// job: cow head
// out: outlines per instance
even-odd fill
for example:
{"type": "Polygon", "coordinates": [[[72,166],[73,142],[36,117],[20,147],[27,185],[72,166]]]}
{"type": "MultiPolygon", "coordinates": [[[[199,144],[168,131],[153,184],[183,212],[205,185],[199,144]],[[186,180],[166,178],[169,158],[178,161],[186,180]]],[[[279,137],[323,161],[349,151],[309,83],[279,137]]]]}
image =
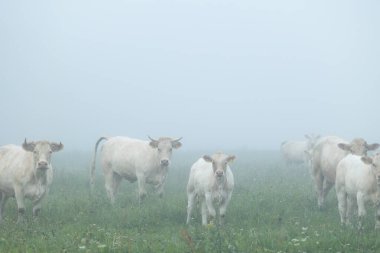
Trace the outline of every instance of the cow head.
{"type": "Polygon", "coordinates": [[[339,142],[338,147],[355,155],[364,156],[366,156],[368,151],[376,150],[380,145],[378,143],[368,144],[367,143],[364,139],[360,138],[355,138],[357,139],[353,139],[350,144],[340,143],[339,142]]]}
{"type": "Polygon", "coordinates": [[[371,165],[372,171],[376,177],[377,183],[380,187],[380,153],[378,153],[371,157],[364,156],[360,159],[366,164],[371,165]]]}
{"type": "Polygon", "coordinates": [[[232,155],[228,155],[221,153],[216,153],[211,156],[207,155],[204,155],[203,158],[206,162],[208,162],[212,163],[212,167],[214,172],[214,174],[218,180],[222,180],[225,176],[226,171],[228,163],[234,160],[236,156],[232,155]]]}
{"type": "Polygon", "coordinates": [[[157,140],[154,139],[148,136],[150,140],[149,144],[152,148],[157,149],[160,161],[160,165],[163,167],[167,167],[169,166],[173,148],[176,149],[180,148],[182,145],[180,141],[182,138],[177,139],[173,139],[168,137],[162,137],[157,140]]]}
{"type": "Polygon", "coordinates": [[[311,135],[307,134],[306,133],[305,137],[307,140],[307,150],[309,150],[313,149],[316,143],[320,137],[320,135],[310,134],[311,135]]]}
{"type": "Polygon", "coordinates": [[[51,156],[52,152],[56,152],[61,150],[63,149],[63,145],[62,143],[56,144],[58,143],[53,143],[46,141],[28,142],[27,143],[26,138],[22,146],[24,150],[31,152],[33,152],[33,155],[35,164],[35,168],[45,170],[49,168],[51,160],[51,156]]]}

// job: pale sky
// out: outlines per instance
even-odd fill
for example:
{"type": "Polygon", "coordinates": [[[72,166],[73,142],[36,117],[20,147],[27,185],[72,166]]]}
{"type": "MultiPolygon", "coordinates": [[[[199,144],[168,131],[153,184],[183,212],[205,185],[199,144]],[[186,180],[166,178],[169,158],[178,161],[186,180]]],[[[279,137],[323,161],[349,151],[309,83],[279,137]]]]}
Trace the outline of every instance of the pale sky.
{"type": "Polygon", "coordinates": [[[24,139],[62,141],[66,149],[92,150],[98,137],[121,135],[144,139],[149,135],[155,138],[162,136],[183,137],[183,149],[208,149],[213,150],[242,148],[255,149],[277,149],[283,140],[302,139],[305,133],[332,134],[348,139],[363,136],[369,143],[380,142],[379,127],[380,61],[380,1],[333,1],[273,0],[265,1],[243,0],[175,0],[95,1],[91,0],[35,1],[0,0],[0,103],[1,127],[0,144],[21,144],[24,139]]]}

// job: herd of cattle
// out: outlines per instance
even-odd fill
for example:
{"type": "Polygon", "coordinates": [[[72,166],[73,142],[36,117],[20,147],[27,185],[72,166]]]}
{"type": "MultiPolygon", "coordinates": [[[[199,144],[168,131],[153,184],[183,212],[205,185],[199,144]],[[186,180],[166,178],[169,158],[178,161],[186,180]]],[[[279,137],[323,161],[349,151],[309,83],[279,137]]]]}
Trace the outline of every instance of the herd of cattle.
{"type": "Polygon", "coordinates": [[[360,229],[362,226],[362,220],[366,213],[365,206],[365,202],[372,201],[376,207],[376,219],[375,228],[380,229],[380,152],[370,157],[366,152],[375,150],[380,146],[378,143],[368,144],[364,139],[360,138],[354,139],[350,142],[336,136],[329,136],[323,137],[306,135],[306,141],[290,141],[282,143],[281,150],[284,157],[288,164],[295,163],[304,162],[310,166],[311,175],[314,181],[318,200],[318,207],[323,208],[326,196],[331,188],[335,185],[338,204],[338,208],[342,225],[351,225],[350,221],[356,205],[359,220],[358,225],[360,229]]]}
{"type": "MultiPolygon", "coordinates": [[[[358,206],[359,228],[362,227],[362,220],[366,213],[364,203],[371,199],[377,208],[375,228],[380,228],[380,153],[368,157],[367,152],[377,149],[380,145],[376,143],[370,144],[360,138],[354,139],[350,142],[335,136],[324,136],[306,135],[306,141],[288,141],[281,144],[281,152],[287,164],[300,163],[309,164],[312,177],[315,183],[319,208],[323,207],[326,196],[335,183],[340,218],[343,225],[349,225],[355,207],[358,206]]],[[[96,142],[94,157],[91,169],[91,190],[94,186],[96,157],[99,144],[104,141],[101,150],[101,166],[104,173],[107,196],[113,205],[120,184],[123,179],[133,182],[137,181],[138,186],[139,202],[146,196],[146,184],[153,185],[159,196],[163,195],[165,182],[173,150],[182,147],[180,139],[164,137],[147,141],[123,137],[102,137],[96,142]]],[[[14,145],[7,145],[0,147],[0,223],[2,219],[5,203],[9,197],[15,197],[18,209],[18,222],[23,221],[25,210],[24,198],[31,199],[33,204],[33,215],[37,216],[41,207],[41,201],[48,192],[53,179],[53,172],[51,164],[51,154],[63,150],[63,144],[45,141],[29,142],[25,140],[21,147],[14,145]]],[[[234,186],[234,176],[228,164],[234,160],[235,156],[222,153],[216,153],[212,155],[205,155],[197,160],[191,167],[187,188],[188,205],[187,210],[187,223],[189,223],[194,205],[199,201],[201,210],[202,224],[206,225],[209,219],[219,217],[219,223],[223,223],[227,207],[231,197],[234,186]]]]}

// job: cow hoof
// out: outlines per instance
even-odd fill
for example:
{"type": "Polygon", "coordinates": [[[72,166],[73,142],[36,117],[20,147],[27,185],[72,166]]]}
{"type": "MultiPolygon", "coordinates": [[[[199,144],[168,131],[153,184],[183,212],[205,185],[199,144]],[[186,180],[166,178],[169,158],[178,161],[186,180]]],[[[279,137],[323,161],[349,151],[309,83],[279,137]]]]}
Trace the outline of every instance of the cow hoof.
{"type": "Polygon", "coordinates": [[[37,209],[33,210],[33,215],[35,218],[39,215],[40,209],[37,209]]]}
{"type": "Polygon", "coordinates": [[[22,217],[18,217],[16,224],[24,224],[25,223],[25,219],[22,217]]]}
{"type": "Polygon", "coordinates": [[[145,193],[140,193],[139,196],[140,200],[144,200],[145,199],[147,194],[145,193]]]}

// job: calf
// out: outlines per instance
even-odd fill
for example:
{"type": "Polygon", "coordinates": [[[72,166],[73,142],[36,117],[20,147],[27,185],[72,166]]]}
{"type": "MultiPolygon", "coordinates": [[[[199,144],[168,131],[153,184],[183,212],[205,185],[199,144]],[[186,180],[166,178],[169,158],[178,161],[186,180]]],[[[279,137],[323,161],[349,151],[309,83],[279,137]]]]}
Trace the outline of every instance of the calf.
{"type": "Polygon", "coordinates": [[[338,164],[346,155],[351,154],[363,156],[369,151],[377,149],[380,145],[376,143],[368,144],[363,138],[358,138],[354,139],[349,143],[343,139],[335,136],[328,136],[320,139],[316,144],[311,154],[312,174],[315,183],[318,199],[318,204],[319,208],[323,208],[325,199],[329,191],[335,183],[336,168],[338,164]]]}
{"type": "Polygon", "coordinates": [[[366,214],[365,205],[366,201],[370,200],[377,206],[376,223],[375,228],[380,229],[380,152],[372,158],[353,155],[348,155],[339,162],[336,172],[336,193],[337,195],[339,212],[342,225],[351,225],[350,221],[356,201],[358,208],[359,228],[362,228],[362,222],[363,218],[366,214]]]}
{"type": "Polygon", "coordinates": [[[221,225],[223,222],[227,207],[231,197],[234,186],[234,179],[233,174],[228,164],[236,158],[232,156],[221,153],[216,153],[211,156],[205,155],[196,162],[195,162],[191,168],[187,189],[188,202],[187,213],[187,224],[189,224],[191,218],[191,214],[197,197],[201,204],[202,225],[207,225],[207,216],[216,217],[216,212],[213,204],[214,200],[219,207],[219,219],[221,225]]]}
{"type": "Polygon", "coordinates": [[[5,203],[9,197],[15,197],[16,199],[18,210],[18,222],[22,222],[25,209],[24,199],[27,198],[33,200],[33,215],[37,216],[41,206],[41,201],[46,194],[53,178],[53,170],[51,164],[51,156],[52,152],[62,151],[63,145],[46,141],[28,142],[25,140],[22,147],[14,145],[8,145],[0,147],[0,190],[1,194],[0,207],[0,222],[2,219],[5,203]]]}

